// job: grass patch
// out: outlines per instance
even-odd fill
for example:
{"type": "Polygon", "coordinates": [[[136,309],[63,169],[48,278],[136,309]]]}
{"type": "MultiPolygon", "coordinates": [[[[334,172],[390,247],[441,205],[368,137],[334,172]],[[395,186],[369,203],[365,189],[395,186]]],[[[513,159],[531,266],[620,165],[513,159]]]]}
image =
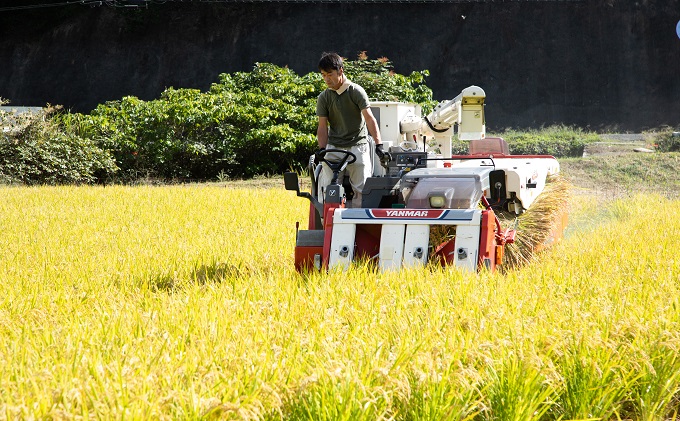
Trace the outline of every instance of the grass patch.
{"type": "Polygon", "coordinates": [[[614,156],[593,156],[582,158],[566,158],[560,160],[561,174],[572,184],[582,191],[590,194],[594,193],[606,198],[619,197],[641,192],[651,192],[670,197],[677,197],[680,193],[680,179],[677,175],[680,165],[680,153],[626,154],[614,156]]]}

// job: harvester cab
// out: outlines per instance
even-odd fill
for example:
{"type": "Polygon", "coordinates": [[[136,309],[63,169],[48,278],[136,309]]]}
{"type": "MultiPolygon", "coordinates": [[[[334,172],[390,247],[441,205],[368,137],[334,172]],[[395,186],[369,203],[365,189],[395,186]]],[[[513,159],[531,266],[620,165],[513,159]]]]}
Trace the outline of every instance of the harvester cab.
{"type": "MultiPolygon", "coordinates": [[[[374,155],[373,177],[366,179],[360,202],[347,208],[345,190],[337,175],[357,158],[344,150],[325,150],[317,156],[319,163],[310,167],[312,193],[300,193],[298,175],[291,173],[284,174],[286,188],[310,200],[308,228],[296,230],[295,265],[299,271],[347,266],[357,260],[374,262],[382,271],[435,262],[473,271],[483,269],[494,270],[502,264],[506,245],[514,242],[516,233],[512,228],[503,228],[497,214],[521,215],[531,207],[544,190],[548,178],[559,173],[559,165],[553,156],[538,155],[530,156],[509,154],[507,143],[501,138],[486,138],[484,108],[485,92],[477,86],[469,86],[453,99],[441,102],[424,118],[419,105],[396,102],[373,102],[372,110],[377,119],[385,147],[393,158],[385,165],[374,155]],[[327,165],[333,171],[334,177],[329,187],[325,189],[323,201],[316,197],[320,165],[327,165]],[[469,155],[452,155],[452,139],[454,135],[469,142],[469,155]]],[[[556,226],[555,232],[564,227],[556,226]]]]}

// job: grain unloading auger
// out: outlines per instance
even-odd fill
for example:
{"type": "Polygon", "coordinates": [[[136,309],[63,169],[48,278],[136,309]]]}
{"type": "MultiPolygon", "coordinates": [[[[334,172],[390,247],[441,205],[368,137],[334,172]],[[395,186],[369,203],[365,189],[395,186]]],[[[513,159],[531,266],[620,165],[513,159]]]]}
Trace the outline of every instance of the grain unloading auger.
{"type": "MultiPolygon", "coordinates": [[[[373,261],[383,270],[422,265],[431,260],[473,271],[485,268],[492,271],[502,264],[505,247],[515,241],[516,231],[511,228],[503,228],[496,214],[501,213],[519,216],[529,209],[546,187],[546,180],[559,172],[559,164],[554,157],[546,155],[510,155],[507,144],[502,138],[486,138],[484,108],[485,92],[477,86],[470,86],[454,99],[440,103],[429,116],[421,117],[420,105],[395,102],[372,102],[372,111],[378,122],[385,147],[392,155],[392,161],[381,163],[374,153],[374,175],[366,180],[361,202],[351,204],[352,188],[337,175],[355,159],[354,154],[339,150],[324,150],[319,157],[319,164],[315,166],[310,158],[311,193],[301,192],[297,173],[285,173],[285,187],[310,200],[309,218],[307,230],[297,229],[295,253],[295,264],[298,271],[349,266],[354,261],[373,261]],[[336,177],[321,194],[324,200],[319,200],[316,188],[321,165],[329,165],[336,177]],[[455,127],[460,140],[469,141],[469,155],[451,155],[451,141],[455,127]],[[329,153],[341,159],[332,161],[325,158],[329,153]]],[[[548,243],[561,236],[564,219],[554,223],[542,243],[548,243]]]]}

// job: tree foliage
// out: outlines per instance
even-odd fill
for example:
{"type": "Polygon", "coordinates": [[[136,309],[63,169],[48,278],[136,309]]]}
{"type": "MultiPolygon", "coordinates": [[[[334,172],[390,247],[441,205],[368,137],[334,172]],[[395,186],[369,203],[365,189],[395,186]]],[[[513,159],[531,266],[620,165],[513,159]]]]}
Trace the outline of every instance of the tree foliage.
{"type": "Polygon", "coordinates": [[[425,79],[429,74],[428,70],[415,71],[407,75],[397,74],[392,63],[386,57],[370,60],[363,51],[355,61],[345,61],[345,71],[350,80],[362,86],[366,91],[370,98],[379,101],[394,101],[407,102],[422,105],[424,113],[429,113],[436,103],[432,97],[432,90],[425,85],[425,79]]]}

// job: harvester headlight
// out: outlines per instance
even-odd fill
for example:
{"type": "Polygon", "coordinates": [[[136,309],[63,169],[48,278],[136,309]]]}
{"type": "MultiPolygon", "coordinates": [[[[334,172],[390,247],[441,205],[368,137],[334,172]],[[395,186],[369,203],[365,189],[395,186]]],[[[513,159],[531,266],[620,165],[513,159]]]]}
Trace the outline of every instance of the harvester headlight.
{"type": "Polygon", "coordinates": [[[429,197],[429,203],[431,208],[442,208],[445,206],[446,202],[446,197],[442,195],[434,195],[429,197]]]}

